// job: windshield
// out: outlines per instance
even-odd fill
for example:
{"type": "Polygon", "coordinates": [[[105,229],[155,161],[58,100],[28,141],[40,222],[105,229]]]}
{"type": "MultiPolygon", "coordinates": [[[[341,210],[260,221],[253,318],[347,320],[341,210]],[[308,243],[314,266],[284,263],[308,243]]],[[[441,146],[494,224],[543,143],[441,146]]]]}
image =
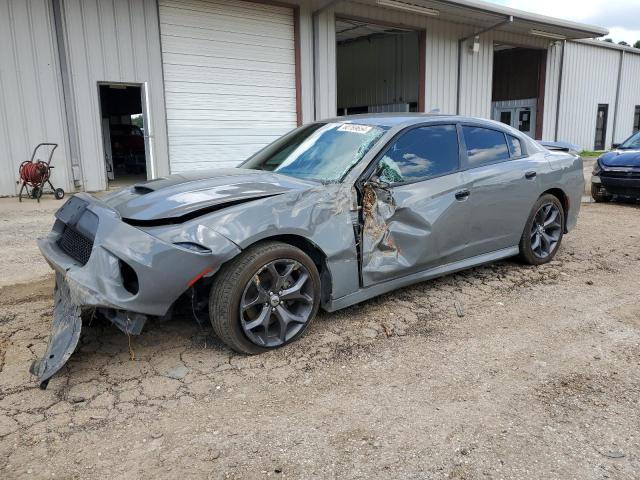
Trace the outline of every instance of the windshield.
{"type": "Polygon", "coordinates": [[[621,149],[640,149],[640,131],[633,135],[624,142],[617,148],[621,149]]]}
{"type": "Polygon", "coordinates": [[[376,143],[384,133],[384,129],[375,126],[341,123],[315,123],[293,131],[262,150],[241,165],[240,168],[272,171],[298,178],[329,182],[340,182],[347,172],[361,160],[364,156],[376,143]]]}

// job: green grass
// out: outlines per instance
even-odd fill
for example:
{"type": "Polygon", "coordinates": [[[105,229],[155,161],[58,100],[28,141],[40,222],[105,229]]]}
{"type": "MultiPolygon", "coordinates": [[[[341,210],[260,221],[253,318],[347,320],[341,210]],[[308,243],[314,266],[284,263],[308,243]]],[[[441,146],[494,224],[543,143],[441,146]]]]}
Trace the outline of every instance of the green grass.
{"type": "Polygon", "coordinates": [[[596,158],[600,156],[606,152],[600,151],[583,151],[579,154],[583,157],[591,157],[596,158]]]}

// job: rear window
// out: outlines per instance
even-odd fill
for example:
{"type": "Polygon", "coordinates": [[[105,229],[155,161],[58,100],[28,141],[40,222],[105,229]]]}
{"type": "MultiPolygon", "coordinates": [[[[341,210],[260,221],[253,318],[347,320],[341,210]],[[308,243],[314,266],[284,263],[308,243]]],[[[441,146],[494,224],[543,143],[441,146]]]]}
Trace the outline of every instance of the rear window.
{"type": "Polygon", "coordinates": [[[501,161],[508,160],[510,156],[504,133],[494,130],[472,126],[462,126],[465,141],[467,154],[470,168],[473,168],[501,161]]]}
{"type": "Polygon", "coordinates": [[[509,135],[507,137],[509,141],[509,145],[510,151],[512,157],[518,157],[522,156],[522,145],[519,139],[513,136],[509,135]]]}

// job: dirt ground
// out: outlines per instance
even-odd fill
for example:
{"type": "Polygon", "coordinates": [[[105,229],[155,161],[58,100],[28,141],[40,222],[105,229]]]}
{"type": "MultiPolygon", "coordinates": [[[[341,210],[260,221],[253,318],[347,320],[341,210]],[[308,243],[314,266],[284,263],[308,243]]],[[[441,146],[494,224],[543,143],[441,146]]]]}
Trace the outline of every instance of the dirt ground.
{"type": "MultiPolygon", "coordinates": [[[[44,351],[52,312],[52,275],[38,276],[47,270],[35,256],[22,263],[24,271],[11,271],[11,258],[4,256],[0,265],[5,286],[0,288],[0,478],[313,478],[481,479],[486,478],[561,479],[640,478],[640,206],[616,204],[583,204],[578,228],[565,238],[557,259],[539,269],[508,261],[409,287],[333,314],[322,313],[300,341],[280,350],[251,358],[233,354],[212,336],[210,329],[187,319],[149,325],[142,336],[130,339],[110,325],[96,322],[85,328],[78,351],[44,391],[38,389],[27,372],[32,360],[44,351]]],[[[25,233],[50,228],[25,218],[25,233]]]]}

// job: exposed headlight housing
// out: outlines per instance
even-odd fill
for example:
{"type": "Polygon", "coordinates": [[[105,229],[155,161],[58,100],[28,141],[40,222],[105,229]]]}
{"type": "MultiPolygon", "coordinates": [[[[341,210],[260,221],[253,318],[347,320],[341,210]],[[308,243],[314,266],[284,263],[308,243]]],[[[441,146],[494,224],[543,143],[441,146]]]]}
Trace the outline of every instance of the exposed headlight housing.
{"type": "Polygon", "coordinates": [[[595,164],[594,169],[592,173],[592,175],[599,176],[603,169],[602,166],[600,162],[601,158],[598,158],[595,164]]]}

